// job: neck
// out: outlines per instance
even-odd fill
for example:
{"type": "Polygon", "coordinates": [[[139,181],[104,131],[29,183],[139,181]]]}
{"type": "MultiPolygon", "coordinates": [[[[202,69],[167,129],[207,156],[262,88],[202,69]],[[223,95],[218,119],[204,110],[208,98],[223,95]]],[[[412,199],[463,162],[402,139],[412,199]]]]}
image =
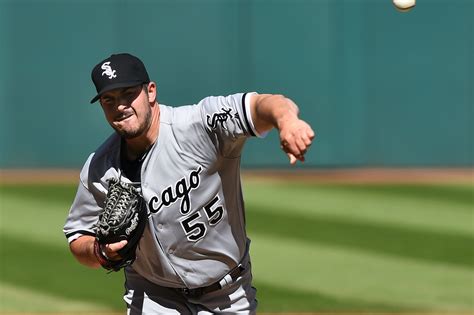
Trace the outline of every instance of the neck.
{"type": "Polygon", "coordinates": [[[150,126],[144,134],[134,138],[130,139],[125,139],[126,145],[126,155],[128,160],[135,160],[142,156],[155,142],[159,134],[159,130],[160,112],[158,102],[152,107],[152,118],[150,126]]]}

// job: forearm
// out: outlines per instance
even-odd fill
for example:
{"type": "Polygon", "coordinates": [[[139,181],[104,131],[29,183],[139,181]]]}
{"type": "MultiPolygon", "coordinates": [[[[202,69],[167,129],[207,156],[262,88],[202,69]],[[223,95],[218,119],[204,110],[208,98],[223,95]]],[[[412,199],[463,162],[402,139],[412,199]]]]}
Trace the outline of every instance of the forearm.
{"type": "Polygon", "coordinates": [[[273,128],[281,129],[282,124],[288,121],[293,120],[298,118],[299,110],[297,106],[292,100],[281,95],[263,94],[258,95],[253,95],[251,103],[252,114],[254,125],[259,133],[265,132],[273,128]]]}
{"type": "Polygon", "coordinates": [[[98,268],[101,266],[98,261],[94,253],[94,247],[95,237],[86,235],[84,235],[73,241],[70,245],[70,249],[75,258],[82,264],[89,267],[94,268],[98,268]]]}

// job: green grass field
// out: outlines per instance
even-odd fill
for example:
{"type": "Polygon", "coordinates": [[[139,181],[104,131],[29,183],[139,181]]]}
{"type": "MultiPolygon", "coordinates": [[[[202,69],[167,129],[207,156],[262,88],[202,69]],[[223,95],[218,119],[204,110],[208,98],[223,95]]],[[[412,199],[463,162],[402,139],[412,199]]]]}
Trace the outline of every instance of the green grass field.
{"type": "MultiPolygon", "coordinates": [[[[258,180],[246,180],[244,187],[246,199],[248,232],[252,241],[251,252],[253,265],[254,285],[258,288],[259,312],[330,312],[474,312],[474,185],[346,185],[288,182],[266,182],[258,180]]],[[[2,184],[0,190],[0,312],[93,312],[124,311],[124,305],[121,298],[123,291],[122,273],[107,274],[102,270],[92,270],[77,264],[69,251],[61,229],[76,189],[75,185],[12,185],[2,184]]]]}

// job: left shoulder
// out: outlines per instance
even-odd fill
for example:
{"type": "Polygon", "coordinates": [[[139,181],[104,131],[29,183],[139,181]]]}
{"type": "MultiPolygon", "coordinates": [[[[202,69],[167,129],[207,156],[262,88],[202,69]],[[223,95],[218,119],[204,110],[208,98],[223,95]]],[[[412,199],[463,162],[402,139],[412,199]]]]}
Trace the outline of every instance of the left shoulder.
{"type": "Polygon", "coordinates": [[[198,105],[185,105],[174,107],[160,104],[160,122],[165,124],[172,125],[178,125],[184,123],[189,124],[200,119],[200,111],[198,105]]]}

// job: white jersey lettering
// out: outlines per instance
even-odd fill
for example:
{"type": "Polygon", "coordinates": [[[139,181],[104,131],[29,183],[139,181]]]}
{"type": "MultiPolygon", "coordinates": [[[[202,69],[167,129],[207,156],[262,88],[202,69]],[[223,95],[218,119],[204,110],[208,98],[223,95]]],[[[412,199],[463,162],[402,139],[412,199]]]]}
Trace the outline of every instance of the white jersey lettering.
{"type": "Polygon", "coordinates": [[[171,185],[164,189],[161,195],[161,204],[159,197],[155,195],[150,199],[149,206],[150,212],[155,213],[159,211],[163,206],[167,207],[175,203],[178,199],[182,199],[180,207],[180,211],[182,215],[186,214],[190,211],[191,207],[190,192],[195,189],[199,187],[200,181],[200,177],[199,175],[202,170],[202,166],[191,172],[189,176],[189,187],[184,176],[175,184],[175,188],[173,192],[173,186],[171,185]]]}

